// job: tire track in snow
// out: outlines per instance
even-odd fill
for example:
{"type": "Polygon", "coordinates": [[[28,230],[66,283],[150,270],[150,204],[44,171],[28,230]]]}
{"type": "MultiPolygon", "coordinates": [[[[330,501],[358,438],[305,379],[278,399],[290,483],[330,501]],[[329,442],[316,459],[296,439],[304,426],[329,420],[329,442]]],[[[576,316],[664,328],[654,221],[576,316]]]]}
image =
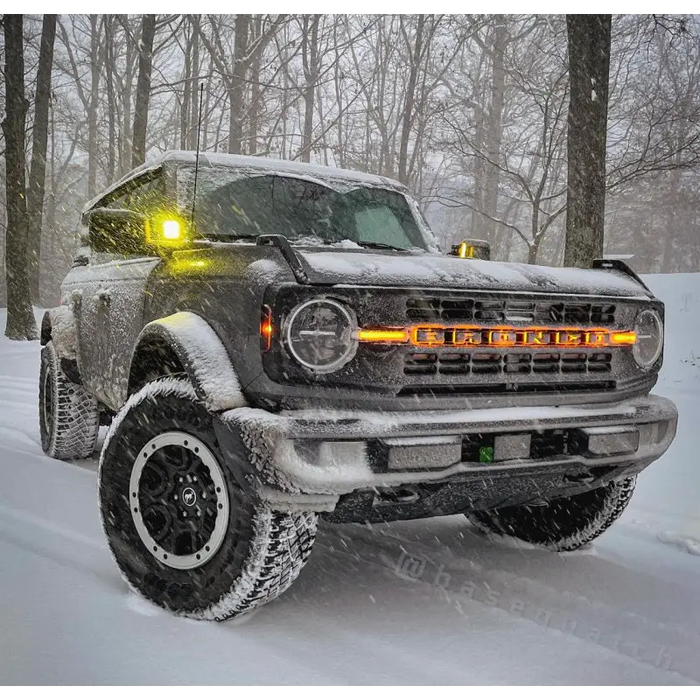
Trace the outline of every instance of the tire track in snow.
{"type": "MultiPolygon", "coordinates": [[[[681,676],[686,682],[700,682],[700,669],[696,660],[700,657],[700,636],[678,626],[651,619],[569,591],[556,588],[513,571],[486,566],[470,558],[467,546],[457,557],[450,551],[450,559],[445,562],[444,553],[419,542],[405,539],[395,534],[357,528],[351,532],[334,533],[334,537],[358,544],[353,555],[369,564],[384,566],[399,578],[433,590],[436,596],[464,615],[467,602],[473,602],[546,628],[550,631],[573,637],[588,643],[597,645],[646,665],[681,676]]],[[[326,544],[333,551],[338,552],[342,549],[326,544]]]]}
{"type": "Polygon", "coordinates": [[[24,510],[20,510],[0,504],[0,539],[12,545],[51,561],[62,567],[73,569],[97,579],[113,588],[117,584],[121,590],[120,577],[116,568],[112,571],[113,565],[106,542],[98,540],[61,525],[55,521],[46,519],[24,510]]]}

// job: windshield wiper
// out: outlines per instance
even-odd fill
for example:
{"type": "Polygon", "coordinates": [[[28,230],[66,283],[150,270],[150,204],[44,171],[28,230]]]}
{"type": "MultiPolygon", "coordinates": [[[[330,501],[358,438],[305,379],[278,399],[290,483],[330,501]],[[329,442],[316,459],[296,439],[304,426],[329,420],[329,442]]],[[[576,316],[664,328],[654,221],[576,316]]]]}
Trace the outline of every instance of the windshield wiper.
{"type": "Polygon", "coordinates": [[[380,249],[400,251],[406,251],[410,249],[379,242],[358,241],[354,241],[358,245],[362,247],[370,248],[375,249],[380,249]]]}
{"type": "MultiPolygon", "coordinates": [[[[355,241],[351,239],[333,239],[325,238],[315,235],[309,235],[305,236],[283,236],[293,245],[306,244],[310,245],[314,239],[321,245],[337,245],[346,240],[350,241],[358,246],[365,248],[399,251],[407,252],[410,249],[379,242],[363,241],[355,241]]],[[[272,235],[276,236],[280,234],[261,234],[258,238],[262,237],[266,238],[272,235]]],[[[247,236],[240,236],[236,238],[247,238],[247,236]]]]}
{"type": "Polygon", "coordinates": [[[209,240],[228,242],[243,240],[255,241],[259,235],[224,233],[215,233],[210,236],[209,240]]]}

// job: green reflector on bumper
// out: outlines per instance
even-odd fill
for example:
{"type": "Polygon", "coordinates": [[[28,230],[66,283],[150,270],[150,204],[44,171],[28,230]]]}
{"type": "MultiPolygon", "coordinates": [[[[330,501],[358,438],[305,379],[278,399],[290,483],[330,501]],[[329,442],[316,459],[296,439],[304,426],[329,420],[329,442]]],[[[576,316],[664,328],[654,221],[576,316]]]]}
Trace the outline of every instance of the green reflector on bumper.
{"type": "Polygon", "coordinates": [[[490,446],[483,446],[479,448],[479,461],[483,463],[488,463],[493,462],[494,454],[494,448],[490,446]]]}

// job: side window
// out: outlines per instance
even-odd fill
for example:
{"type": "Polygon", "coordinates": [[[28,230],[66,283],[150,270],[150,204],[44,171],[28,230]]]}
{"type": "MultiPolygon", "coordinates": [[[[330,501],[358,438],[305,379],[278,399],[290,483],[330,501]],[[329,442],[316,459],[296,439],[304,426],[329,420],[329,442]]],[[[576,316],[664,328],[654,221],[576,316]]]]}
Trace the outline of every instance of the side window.
{"type": "Polygon", "coordinates": [[[162,206],[165,192],[163,179],[161,170],[153,174],[149,174],[147,178],[137,179],[128,182],[98,205],[112,209],[128,209],[141,212],[148,215],[154,210],[162,206]]]}
{"type": "Polygon", "coordinates": [[[119,209],[128,208],[128,203],[129,193],[124,193],[117,197],[108,201],[104,206],[111,209],[119,209]]]}
{"type": "Polygon", "coordinates": [[[143,213],[148,216],[158,209],[163,207],[164,203],[164,183],[161,175],[143,182],[133,189],[131,191],[128,197],[126,208],[143,213]]]}

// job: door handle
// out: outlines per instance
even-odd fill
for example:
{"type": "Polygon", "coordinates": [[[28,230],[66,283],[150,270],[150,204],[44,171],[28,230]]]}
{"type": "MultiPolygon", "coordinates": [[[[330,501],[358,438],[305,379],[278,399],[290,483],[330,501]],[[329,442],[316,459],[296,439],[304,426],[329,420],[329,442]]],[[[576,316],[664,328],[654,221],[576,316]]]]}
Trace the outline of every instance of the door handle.
{"type": "Polygon", "coordinates": [[[82,291],[78,290],[73,290],[70,295],[70,303],[71,307],[74,312],[78,312],[80,310],[82,302],[82,291]]]}

